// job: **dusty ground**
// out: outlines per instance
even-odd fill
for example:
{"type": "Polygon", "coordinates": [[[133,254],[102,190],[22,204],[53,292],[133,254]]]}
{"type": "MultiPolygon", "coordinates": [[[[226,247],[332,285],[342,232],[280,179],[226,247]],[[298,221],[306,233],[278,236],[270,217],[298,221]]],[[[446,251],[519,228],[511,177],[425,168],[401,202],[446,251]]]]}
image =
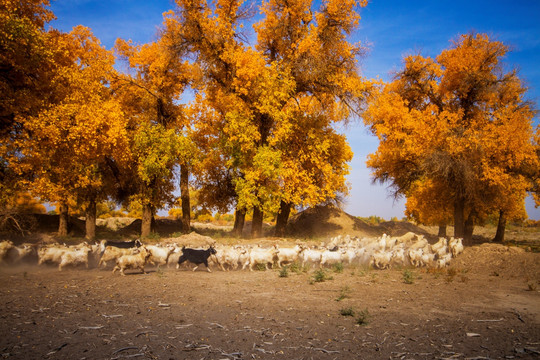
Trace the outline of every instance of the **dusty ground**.
{"type": "Polygon", "coordinates": [[[414,269],[397,269],[382,271],[347,267],[341,274],[330,270],[326,274],[334,279],[313,283],[315,269],[281,278],[279,271],[231,272],[206,272],[202,267],[197,271],[149,268],[146,275],[134,272],[124,277],[107,270],[67,269],[61,273],[52,267],[22,266],[1,268],[0,273],[0,333],[0,356],[9,359],[119,359],[126,358],[149,359],[429,359],[446,358],[459,359],[540,358],[540,254],[508,249],[500,245],[484,245],[466,249],[449,270],[433,271],[414,269]],[[409,285],[404,281],[405,275],[412,275],[409,285]],[[341,315],[352,310],[354,316],[341,315]],[[363,320],[362,311],[368,314],[363,320]]]}
{"type": "MultiPolygon", "coordinates": [[[[352,359],[540,359],[540,254],[522,249],[539,242],[538,231],[508,234],[507,239],[525,245],[521,248],[490,244],[470,246],[445,270],[406,269],[374,270],[347,266],[341,274],[329,268],[325,282],[315,282],[316,268],[281,277],[279,270],[221,272],[213,265],[214,272],[208,274],[202,265],[198,271],[147,268],[147,275],[132,271],[125,278],[108,270],[72,268],[58,273],[56,267],[29,265],[0,267],[0,357],[9,359],[352,359]]],[[[325,215],[317,212],[311,224],[327,221],[334,232],[330,234],[372,231],[344,214],[325,215]]],[[[222,229],[207,226],[200,235],[193,233],[180,238],[162,238],[158,240],[202,245],[215,241],[230,243],[237,240],[224,238],[222,229]]],[[[386,232],[411,231],[411,223],[387,223],[377,230],[386,232]]],[[[131,231],[111,234],[123,238],[137,231],[136,224],[113,219],[120,229],[126,224],[131,231]]],[[[54,234],[45,230],[33,237],[36,241],[55,241],[54,234]]],[[[293,238],[257,240],[263,244],[294,242],[293,238]]],[[[480,240],[492,237],[495,231],[487,229],[480,240]]],[[[424,228],[424,232],[436,234],[437,229],[424,228]]],[[[110,236],[110,232],[98,232],[98,236],[110,236]]],[[[316,236],[304,240],[318,242],[316,236]]],[[[305,228],[312,226],[303,218],[305,228]]]]}

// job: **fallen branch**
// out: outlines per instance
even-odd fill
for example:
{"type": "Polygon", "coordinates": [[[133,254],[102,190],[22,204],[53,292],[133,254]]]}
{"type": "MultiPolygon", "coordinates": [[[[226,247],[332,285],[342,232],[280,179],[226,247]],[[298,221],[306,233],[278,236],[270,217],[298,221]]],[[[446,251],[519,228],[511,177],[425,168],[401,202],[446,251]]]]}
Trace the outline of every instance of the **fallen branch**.
{"type": "Polygon", "coordinates": [[[145,335],[149,333],[153,333],[155,331],[151,330],[146,330],[148,331],[144,331],[137,334],[136,337],[139,337],[141,335],[145,335]]]}
{"type": "Polygon", "coordinates": [[[516,311],[515,312],[515,313],[518,319],[523,323],[525,323],[525,322],[522,318],[520,314],[516,311]]]}
{"type": "Polygon", "coordinates": [[[103,317],[108,318],[115,318],[122,317],[124,316],[120,314],[114,315],[110,315],[102,314],[103,317]]]}
{"type": "Polygon", "coordinates": [[[79,329],[88,330],[95,330],[104,328],[104,326],[90,326],[88,327],[79,327],[79,329]]]}
{"type": "Polygon", "coordinates": [[[114,355],[121,352],[128,350],[130,350],[134,349],[138,350],[138,347],[130,346],[131,347],[127,347],[121,348],[113,352],[112,355],[114,355]]]}
{"type": "Polygon", "coordinates": [[[320,351],[327,354],[340,353],[340,351],[329,350],[322,348],[308,347],[308,349],[311,349],[315,351],[320,351]]]}
{"type": "Polygon", "coordinates": [[[208,349],[212,346],[205,344],[188,344],[181,350],[186,351],[196,351],[208,349]]]}
{"type": "Polygon", "coordinates": [[[54,354],[59,351],[64,347],[68,345],[68,343],[65,343],[63,344],[49,352],[49,353],[46,354],[46,356],[49,356],[54,354]]]}
{"type": "Polygon", "coordinates": [[[184,325],[176,325],[175,328],[178,329],[183,329],[191,326],[194,324],[186,324],[184,325]]]}
{"type": "Polygon", "coordinates": [[[241,359],[243,355],[241,352],[230,353],[225,353],[224,351],[220,350],[221,355],[224,356],[232,358],[233,360],[237,359],[241,359]]]}
{"type": "Polygon", "coordinates": [[[111,358],[111,360],[115,360],[127,358],[132,358],[145,356],[145,354],[143,353],[138,353],[136,354],[128,355],[111,358]]]}
{"type": "Polygon", "coordinates": [[[208,324],[213,325],[219,328],[224,329],[225,329],[225,326],[222,325],[218,323],[210,323],[208,324]]]}

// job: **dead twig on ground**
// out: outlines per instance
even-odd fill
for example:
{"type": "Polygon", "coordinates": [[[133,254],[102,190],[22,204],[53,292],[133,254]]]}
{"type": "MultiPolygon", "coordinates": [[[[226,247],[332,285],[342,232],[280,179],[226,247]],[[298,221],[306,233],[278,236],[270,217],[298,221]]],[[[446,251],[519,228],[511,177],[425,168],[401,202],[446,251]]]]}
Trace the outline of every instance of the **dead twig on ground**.
{"type": "Polygon", "coordinates": [[[129,350],[134,350],[132,349],[138,350],[138,347],[131,346],[129,347],[120,348],[120,349],[114,351],[112,354],[113,355],[114,355],[121,352],[129,350]]]}
{"type": "Polygon", "coordinates": [[[186,351],[196,351],[210,349],[211,347],[210,345],[206,344],[188,344],[181,350],[186,351]]]}
{"type": "Polygon", "coordinates": [[[51,351],[44,356],[49,356],[54,354],[61,350],[63,348],[69,344],[67,343],[65,343],[56,348],[51,351]]]}
{"type": "Polygon", "coordinates": [[[104,328],[104,326],[100,325],[98,326],[79,326],[79,329],[86,330],[96,330],[104,328]]]}

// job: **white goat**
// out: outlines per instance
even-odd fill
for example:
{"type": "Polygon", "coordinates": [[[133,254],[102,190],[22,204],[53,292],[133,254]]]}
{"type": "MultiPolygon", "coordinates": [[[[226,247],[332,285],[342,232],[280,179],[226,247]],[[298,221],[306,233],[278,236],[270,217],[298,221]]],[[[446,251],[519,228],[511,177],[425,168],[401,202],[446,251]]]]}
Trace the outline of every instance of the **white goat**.
{"type": "Polygon", "coordinates": [[[145,246],[142,246],[138,249],[136,254],[127,255],[123,255],[116,259],[116,265],[113,270],[113,274],[118,270],[120,270],[121,275],[125,276],[124,270],[129,269],[140,269],[144,275],[146,273],[144,267],[148,259],[152,254],[147,250],[145,246]]]}
{"type": "Polygon", "coordinates": [[[332,265],[343,262],[342,256],[343,252],[341,251],[337,251],[324,250],[321,254],[320,263],[320,267],[322,267],[328,265],[332,265]]]}
{"type": "Polygon", "coordinates": [[[344,263],[346,262],[349,266],[350,265],[355,261],[357,257],[358,249],[354,248],[347,248],[342,251],[341,258],[344,263]]]}
{"type": "Polygon", "coordinates": [[[108,261],[115,260],[120,257],[124,255],[132,255],[136,248],[119,248],[112,246],[106,246],[106,247],[102,254],[101,258],[99,262],[98,267],[102,267],[100,266],[106,267],[108,261]]]}
{"type": "Polygon", "coordinates": [[[439,238],[439,241],[431,246],[431,251],[441,257],[448,253],[448,240],[445,238],[439,238]]]}
{"type": "Polygon", "coordinates": [[[66,249],[62,254],[60,258],[59,266],[58,270],[61,271],[64,266],[69,265],[75,266],[80,264],[84,264],[88,269],[88,263],[89,255],[92,251],[91,247],[87,244],[81,247],[75,247],[66,249]]]}
{"type": "Polygon", "coordinates": [[[408,257],[406,255],[404,247],[395,247],[392,252],[391,255],[391,263],[392,265],[403,266],[408,266],[411,264],[408,257]]]}
{"type": "Polygon", "coordinates": [[[4,257],[0,257],[0,264],[3,261],[9,262],[11,264],[17,264],[33,252],[34,248],[31,244],[23,244],[20,246],[14,246],[8,249],[4,257]]]}
{"type": "Polygon", "coordinates": [[[278,248],[277,251],[277,265],[280,269],[282,264],[283,263],[291,263],[295,262],[298,258],[300,250],[300,248],[297,244],[295,247],[291,248],[278,248]]]}
{"type": "Polygon", "coordinates": [[[371,259],[370,264],[371,265],[375,268],[380,269],[388,269],[390,268],[390,264],[392,257],[392,253],[384,251],[380,250],[382,251],[378,251],[371,255],[371,259]]]}
{"type": "Polygon", "coordinates": [[[43,247],[38,250],[38,265],[42,265],[43,263],[50,262],[58,264],[61,262],[61,258],[63,253],[69,249],[62,245],[56,244],[52,245],[43,247]]]}
{"type": "Polygon", "coordinates": [[[14,246],[13,242],[12,242],[8,240],[3,240],[5,241],[0,242],[0,263],[7,257],[8,253],[14,246]]]}
{"type": "Polygon", "coordinates": [[[224,247],[217,249],[217,254],[214,256],[218,259],[218,264],[223,271],[237,270],[241,255],[247,254],[247,250],[244,248],[239,246],[235,247],[225,246],[224,247]]]}
{"type": "Polygon", "coordinates": [[[440,269],[446,267],[450,262],[452,258],[452,254],[450,253],[448,253],[443,256],[438,258],[435,263],[435,266],[440,269]]]}
{"type": "Polygon", "coordinates": [[[456,239],[452,237],[449,242],[449,247],[453,257],[455,257],[464,251],[464,247],[462,243],[462,239],[460,238],[458,238],[456,239]]]}
{"type": "Polygon", "coordinates": [[[256,264],[264,264],[266,269],[268,270],[268,264],[273,264],[274,259],[277,251],[275,247],[269,249],[261,248],[252,248],[249,254],[249,261],[244,265],[243,270],[248,264],[251,272],[253,268],[256,264]]]}
{"type": "Polygon", "coordinates": [[[302,247],[299,254],[299,258],[302,262],[302,267],[304,267],[306,263],[315,264],[319,264],[321,260],[322,251],[317,249],[303,248],[302,247]]]}
{"type": "Polygon", "coordinates": [[[157,265],[158,269],[160,265],[164,265],[168,263],[168,260],[171,254],[174,252],[175,248],[173,245],[162,246],[154,245],[146,245],[146,249],[150,252],[151,256],[149,258],[148,262],[154,265],[157,265]]]}

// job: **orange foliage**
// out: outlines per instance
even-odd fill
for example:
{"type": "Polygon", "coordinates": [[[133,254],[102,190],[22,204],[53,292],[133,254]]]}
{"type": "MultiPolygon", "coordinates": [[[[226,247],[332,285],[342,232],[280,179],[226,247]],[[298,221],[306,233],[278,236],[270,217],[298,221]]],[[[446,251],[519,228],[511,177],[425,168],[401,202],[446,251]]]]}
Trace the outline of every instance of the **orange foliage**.
{"type": "Polygon", "coordinates": [[[492,213],[505,212],[510,219],[524,217],[523,208],[525,193],[530,183],[530,176],[525,169],[538,168],[538,155],[534,152],[532,122],[533,111],[523,97],[526,90],[515,71],[504,72],[500,59],[509,51],[505,45],[481,34],[469,34],[457,38],[450,49],[444,50],[435,60],[418,55],[405,58],[404,68],[395,75],[394,81],[384,86],[372,100],[364,118],[366,123],[381,141],[377,152],[370,155],[367,163],[373,170],[373,176],[380,181],[389,182],[397,195],[407,195],[408,214],[422,222],[438,223],[452,213],[462,219],[482,220],[492,213]]]}

